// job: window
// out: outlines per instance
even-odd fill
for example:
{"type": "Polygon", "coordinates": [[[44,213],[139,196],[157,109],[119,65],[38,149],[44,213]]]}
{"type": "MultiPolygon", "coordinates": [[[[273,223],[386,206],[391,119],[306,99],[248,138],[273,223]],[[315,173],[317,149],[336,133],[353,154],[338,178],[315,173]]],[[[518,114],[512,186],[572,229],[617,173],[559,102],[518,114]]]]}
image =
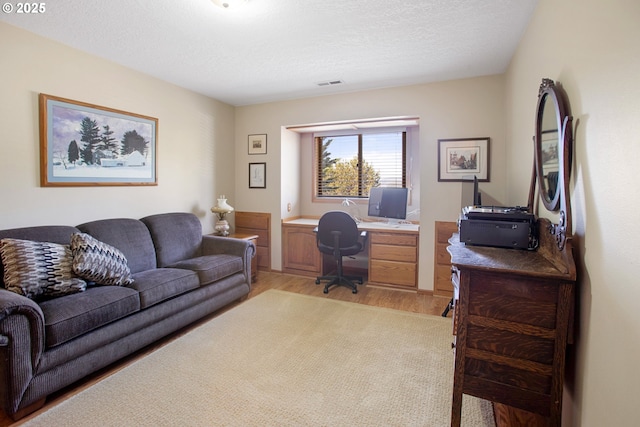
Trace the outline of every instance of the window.
{"type": "Polygon", "coordinates": [[[402,131],[389,132],[361,133],[348,135],[318,136],[314,137],[317,156],[316,169],[316,197],[368,197],[370,188],[379,186],[390,187],[406,187],[406,132],[402,131]]]}

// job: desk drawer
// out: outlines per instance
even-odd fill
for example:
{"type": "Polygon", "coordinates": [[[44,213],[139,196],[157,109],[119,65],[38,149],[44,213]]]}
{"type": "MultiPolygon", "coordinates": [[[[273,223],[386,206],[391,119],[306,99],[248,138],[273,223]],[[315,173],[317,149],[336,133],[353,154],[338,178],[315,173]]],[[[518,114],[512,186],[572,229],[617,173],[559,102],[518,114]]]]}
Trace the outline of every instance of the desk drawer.
{"type": "Polygon", "coordinates": [[[370,241],[372,245],[381,244],[393,245],[406,246],[417,246],[417,234],[388,233],[372,232],[370,234],[370,241]]]}
{"type": "Polygon", "coordinates": [[[415,246],[398,246],[387,244],[372,244],[370,248],[370,257],[373,259],[408,262],[415,263],[417,260],[417,251],[415,246]]]}
{"type": "Polygon", "coordinates": [[[417,271],[415,263],[410,263],[391,261],[378,260],[370,259],[369,277],[369,281],[393,285],[398,285],[410,287],[416,287],[416,273],[417,271]]]}

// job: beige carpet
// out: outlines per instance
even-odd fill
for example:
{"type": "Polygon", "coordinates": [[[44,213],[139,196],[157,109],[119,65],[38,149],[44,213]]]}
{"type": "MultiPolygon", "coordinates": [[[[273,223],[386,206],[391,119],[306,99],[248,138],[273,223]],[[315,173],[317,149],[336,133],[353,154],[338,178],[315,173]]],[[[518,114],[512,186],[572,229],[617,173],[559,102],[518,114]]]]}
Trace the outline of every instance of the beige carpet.
{"type": "MultiPolygon", "coordinates": [[[[451,319],[409,313],[274,290],[270,290],[223,314],[27,422],[27,426],[373,426],[448,426],[450,422],[453,358],[451,347],[451,319]]],[[[463,426],[494,426],[491,407],[488,402],[465,395],[463,399],[463,426]]]]}

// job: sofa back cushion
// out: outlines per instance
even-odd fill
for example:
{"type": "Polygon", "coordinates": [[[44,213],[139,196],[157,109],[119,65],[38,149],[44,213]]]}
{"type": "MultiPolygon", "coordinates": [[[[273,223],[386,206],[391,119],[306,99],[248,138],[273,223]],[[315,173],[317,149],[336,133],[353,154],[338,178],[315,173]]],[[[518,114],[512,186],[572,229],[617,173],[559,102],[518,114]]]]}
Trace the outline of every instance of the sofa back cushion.
{"type": "MultiPolygon", "coordinates": [[[[0,230],[0,239],[7,238],[26,240],[40,242],[47,242],[56,243],[62,245],[69,245],[72,234],[79,231],[77,228],[69,226],[33,226],[35,227],[16,228],[12,229],[0,230]]],[[[0,265],[0,283],[2,283],[2,287],[4,287],[3,276],[4,278],[4,270],[1,262],[0,265]]]]}
{"type": "Polygon", "coordinates": [[[200,221],[194,214],[188,213],[167,213],[148,216],[140,220],[147,225],[155,245],[158,267],[165,267],[186,259],[197,257],[201,255],[202,227],[200,221]]]}
{"type": "Polygon", "coordinates": [[[148,229],[141,221],[135,219],[125,218],[116,218],[93,221],[76,226],[79,230],[92,236],[98,240],[114,247],[121,251],[126,258],[131,273],[134,273],[156,268],[156,255],[153,242],[148,229]]]}

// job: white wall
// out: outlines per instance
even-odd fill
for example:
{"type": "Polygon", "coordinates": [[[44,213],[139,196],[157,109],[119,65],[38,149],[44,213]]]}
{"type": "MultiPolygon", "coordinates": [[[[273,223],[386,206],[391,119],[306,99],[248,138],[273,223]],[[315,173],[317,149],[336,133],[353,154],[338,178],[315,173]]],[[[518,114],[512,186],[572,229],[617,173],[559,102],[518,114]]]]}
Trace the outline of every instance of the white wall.
{"type": "Polygon", "coordinates": [[[285,218],[300,215],[299,195],[301,191],[301,181],[300,176],[303,174],[300,160],[302,147],[299,134],[283,128],[281,132],[281,144],[283,148],[281,154],[281,160],[283,165],[288,166],[281,168],[281,195],[280,199],[281,205],[280,213],[281,218],[285,218]]]}
{"type": "Polygon", "coordinates": [[[519,161],[530,149],[538,87],[543,77],[554,79],[563,86],[568,95],[575,124],[575,157],[572,176],[573,220],[577,263],[579,268],[577,343],[571,350],[563,426],[637,426],[640,379],[636,362],[640,353],[640,283],[638,276],[640,245],[640,223],[637,218],[640,207],[640,187],[638,183],[638,160],[640,154],[640,3],[636,0],[614,0],[603,2],[596,0],[540,0],[533,19],[508,70],[506,83],[508,123],[507,139],[508,191],[511,199],[528,185],[529,173],[517,167],[519,161]]]}
{"type": "MultiPolygon", "coordinates": [[[[292,167],[299,168],[303,175],[312,165],[293,165],[283,162],[281,134],[281,126],[396,116],[415,116],[421,118],[418,139],[420,143],[419,158],[414,160],[414,167],[419,168],[420,216],[421,231],[420,240],[419,289],[433,290],[434,224],[436,220],[455,221],[460,213],[461,183],[441,183],[437,181],[437,140],[445,138],[491,137],[491,183],[483,183],[482,188],[498,200],[506,203],[506,186],[504,122],[504,79],[500,75],[479,78],[327,96],[247,106],[236,108],[236,185],[237,209],[245,211],[268,212],[272,214],[272,250],[271,257],[273,270],[281,270],[281,240],[280,225],[282,200],[282,174],[290,179],[292,167]],[[247,163],[266,160],[268,175],[268,190],[248,189],[246,173],[247,163]],[[253,133],[268,133],[268,154],[263,156],[247,155],[247,136],[253,133]]],[[[525,203],[528,194],[518,195],[516,202],[525,203]]],[[[304,183],[300,190],[306,191],[304,183]]]]}
{"type": "Polygon", "coordinates": [[[223,193],[229,196],[230,202],[234,201],[234,111],[233,107],[62,45],[0,22],[0,48],[2,65],[0,69],[0,142],[0,198],[2,202],[0,213],[0,229],[43,224],[75,225],[90,220],[114,217],[140,217],[151,214],[173,211],[194,212],[201,218],[205,232],[212,232],[214,218],[209,210],[215,203],[216,196],[223,193]],[[40,187],[38,100],[39,92],[158,118],[157,187],[70,187],[64,188],[40,187]]]}

